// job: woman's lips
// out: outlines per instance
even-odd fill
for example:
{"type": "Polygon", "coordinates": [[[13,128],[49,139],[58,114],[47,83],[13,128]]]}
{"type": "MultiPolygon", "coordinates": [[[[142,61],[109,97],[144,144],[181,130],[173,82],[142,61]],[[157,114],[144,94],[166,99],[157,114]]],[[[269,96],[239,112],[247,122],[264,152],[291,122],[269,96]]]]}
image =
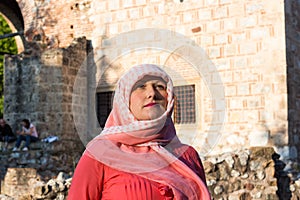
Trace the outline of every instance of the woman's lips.
{"type": "Polygon", "coordinates": [[[150,107],[158,104],[156,103],[150,103],[148,104],[147,104],[143,107],[150,107]]]}

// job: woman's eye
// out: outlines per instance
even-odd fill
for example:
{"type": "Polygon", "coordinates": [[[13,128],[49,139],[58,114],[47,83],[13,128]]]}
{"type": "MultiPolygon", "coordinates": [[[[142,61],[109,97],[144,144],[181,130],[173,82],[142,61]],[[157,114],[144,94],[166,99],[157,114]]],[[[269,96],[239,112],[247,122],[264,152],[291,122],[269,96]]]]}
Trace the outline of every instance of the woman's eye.
{"type": "Polygon", "coordinates": [[[160,90],[166,90],[166,86],[162,85],[156,85],[156,88],[160,90]]]}

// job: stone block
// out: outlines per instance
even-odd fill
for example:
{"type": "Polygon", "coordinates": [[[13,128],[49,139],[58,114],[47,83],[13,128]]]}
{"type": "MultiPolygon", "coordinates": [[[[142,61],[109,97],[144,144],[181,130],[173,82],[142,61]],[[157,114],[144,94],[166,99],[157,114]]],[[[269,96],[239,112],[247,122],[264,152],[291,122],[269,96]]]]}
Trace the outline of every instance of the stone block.
{"type": "Polygon", "coordinates": [[[265,158],[266,160],[270,160],[276,155],[278,155],[275,151],[273,147],[250,147],[250,159],[258,158],[262,157],[260,158],[265,158]]]}
{"type": "Polygon", "coordinates": [[[221,55],[221,51],[220,47],[213,47],[209,48],[209,57],[212,58],[219,58],[221,55]]]}
{"type": "Polygon", "coordinates": [[[147,1],[145,0],[135,0],[135,5],[137,6],[146,5],[147,3],[147,1]]]}
{"type": "Polygon", "coordinates": [[[216,7],[214,10],[213,15],[213,19],[223,19],[228,17],[228,10],[227,6],[218,6],[220,7],[216,7]]]}
{"type": "Polygon", "coordinates": [[[193,21],[193,13],[191,12],[187,12],[189,13],[183,13],[183,23],[191,23],[189,22],[193,21]]]}
{"type": "Polygon", "coordinates": [[[223,193],[224,191],[223,187],[219,185],[214,188],[214,193],[215,195],[219,195],[223,193]]]}
{"type": "Polygon", "coordinates": [[[257,51],[257,43],[255,42],[243,42],[243,43],[239,45],[239,51],[240,49],[239,53],[243,55],[246,55],[253,54],[257,53],[258,49],[257,51]]]}
{"type": "Polygon", "coordinates": [[[244,117],[245,117],[244,113],[241,111],[232,111],[229,115],[229,120],[232,122],[239,122],[244,121],[244,117]]]}
{"type": "Polygon", "coordinates": [[[210,35],[203,35],[202,37],[201,35],[200,41],[201,45],[208,46],[208,45],[212,45],[213,41],[213,37],[210,35]]]}
{"type": "Polygon", "coordinates": [[[245,191],[237,191],[239,192],[232,193],[228,195],[228,200],[250,200],[252,199],[250,193],[249,193],[245,191]]]}
{"type": "Polygon", "coordinates": [[[209,173],[214,171],[214,167],[216,166],[212,165],[214,164],[208,161],[207,161],[203,162],[203,164],[205,173],[209,173]]]}
{"type": "MultiPolygon", "coordinates": [[[[241,57],[237,57],[234,61],[233,66],[235,69],[241,68],[240,69],[246,66],[247,66],[247,57],[243,56],[239,56],[241,57]]],[[[234,77],[234,81],[246,80],[244,79],[248,76],[244,77],[243,75],[245,75],[242,70],[237,70],[233,72],[234,77]]]]}
{"type": "Polygon", "coordinates": [[[237,88],[237,93],[239,96],[243,96],[248,95],[246,96],[250,95],[250,85],[245,83],[243,84],[239,84],[237,88]]]}
{"type": "Polygon", "coordinates": [[[212,16],[212,10],[210,9],[200,9],[198,12],[199,21],[200,20],[202,21],[207,20],[211,20],[212,16]]]}
{"type": "Polygon", "coordinates": [[[231,97],[229,96],[233,96],[236,95],[237,91],[237,90],[236,86],[228,85],[230,86],[226,86],[225,89],[225,95],[231,97]]]}
{"type": "Polygon", "coordinates": [[[228,104],[229,108],[230,109],[242,109],[243,107],[243,100],[239,98],[233,98],[229,100],[229,106],[228,104]]]}
{"type": "Polygon", "coordinates": [[[259,130],[254,130],[250,132],[249,138],[250,146],[266,146],[268,143],[270,138],[270,134],[269,131],[259,130]]]}
{"type": "Polygon", "coordinates": [[[108,2],[108,9],[111,10],[116,10],[120,8],[120,1],[118,0],[112,0],[108,2]]]}
{"type": "Polygon", "coordinates": [[[21,196],[28,194],[30,190],[30,187],[29,182],[36,180],[40,180],[40,178],[38,174],[37,173],[36,169],[28,168],[8,168],[1,188],[1,193],[18,199],[21,196]]]}
{"type": "Polygon", "coordinates": [[[217,21],[211,21],[206,23],[206,25],[205,32],[210,34],[215,33],[219,33],[221,30],[221,25],[220,21],[216,20],[217,21]]]}
{"type": "Polygon", "coordinates": [[[218,0],[205,0],[204,3],[206,6],[214,6],[218,5],[218,0]]]}
{"type": "Polygon", "coordinates": [[[257,20],[257,16],[255,15],[250,15],[246,17],[241,17],[237,20],[239,20],[239,25],[242,27],[252,27],[256,26],[258,22],[257,20]]]}
{"type": "Polygon", "coordinates": [[[219,35],[215,35],[214,38],[214,45],[227,44],[228,42],[228,35],[226,34],[223,34],[219,35]]]}
{"type": "Polygon", "coordinates": [[[224,56],[225,58],[228,57],[236,55],[238,50],[238,46],[235,44],[227,44],[226,46],[225,44],[224,51],[224,56]]]}
{"type": "MultiPolygon", "coordinates": [[[[230,42],[234,44],[239,44],[241,42],[246,41],[246,32],[242,31],[240,32],[234,33],[230,35],[230,42]]],[[[236,60],[235,58],[234,62],[236,60]]]]}
{"type": "Polygon", "coordinates": [[[228,5],[228,13],[229,17],[237,17],[244,16],[245,11],[244,9],[240,9],[244,7],[244,3],[242,2],[238,2],[228,5]]]}

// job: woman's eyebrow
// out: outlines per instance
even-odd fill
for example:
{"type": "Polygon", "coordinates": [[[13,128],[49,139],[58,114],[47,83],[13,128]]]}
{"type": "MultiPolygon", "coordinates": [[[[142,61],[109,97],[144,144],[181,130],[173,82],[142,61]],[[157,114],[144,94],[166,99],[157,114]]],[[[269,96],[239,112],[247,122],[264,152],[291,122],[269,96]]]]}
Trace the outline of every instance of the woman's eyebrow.
{"type": "Polygon", "coordinates": [[[130,91],[134,91],[138,86],[145,84],[145,81],[141,80],[137,81],[132,87],[132,90],[130,91]]]}

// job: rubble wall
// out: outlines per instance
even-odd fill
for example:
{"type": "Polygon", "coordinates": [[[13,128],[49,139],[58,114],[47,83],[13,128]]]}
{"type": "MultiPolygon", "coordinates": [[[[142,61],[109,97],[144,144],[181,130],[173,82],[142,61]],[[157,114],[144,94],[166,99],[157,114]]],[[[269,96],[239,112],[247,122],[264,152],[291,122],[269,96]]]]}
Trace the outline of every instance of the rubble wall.
{"type": "MultiPolygon", "coordinates": [[[[217,156],[212,156],[202,159],[204,167],[209,190],[214,200],[264,200],[268,199],[273,200],[296,200],[300,198],[300,180],[283,170],[285,163],[279,160],[279,155],[270,147],[254,147],[249,149],[245,149],[238,152],[225,153],[217,156]]],[[[2,183],[2,187],[1,194],[3,198],[16,197],[23,200],[48,199],[66,199],[72,180],[72,171],[68,171],[67,165],[62,163],[57,165],[61,171],[55,171],[50,179],[43,180],[41,174],[45,174],[44,168],[21,168],[16,163],[22,163],[23,166],[32,167],[34,162],[29,159],[23,159],[25,155],[28,157],[28,152],[22,152],[17,155],[14,153],[6,155],[16,164],[9,167],[2,183]],[[17,192],[14,188],[18,188],[17,192]]],[[[62,153],[59,157],[55,156],[45,157],[45,155],[38,155],[35,165],[44,165],[47,158],[50,165],[53,161],[60,162],[65,162],[69,156],[62,153]]],[[[32,151],[31,155],[35,154],[32,151]]]]}

